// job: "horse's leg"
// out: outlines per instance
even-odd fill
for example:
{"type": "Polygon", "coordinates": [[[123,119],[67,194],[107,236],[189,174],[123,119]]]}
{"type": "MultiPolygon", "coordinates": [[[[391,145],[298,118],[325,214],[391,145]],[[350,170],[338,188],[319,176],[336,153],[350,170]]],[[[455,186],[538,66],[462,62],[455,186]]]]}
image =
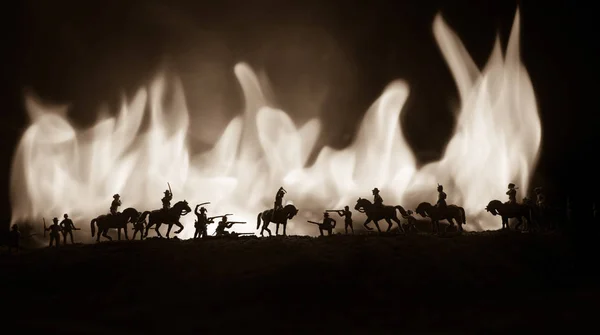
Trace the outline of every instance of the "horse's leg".
{"type": "Polygon", "coordinates": [[[103,236],[109,240],[110,241],[112,241],[112,239],[108,234],[109,228],[104,228],[102,235],[103,236]]]}
{"type": "Polygon", "coordinates": [[[399,230],[403,232],[404,233],[406,232],[402,225],[400,220],[395,216],[394,215],[391,219],[395,222],[397,223],[399,230]]]}
{"type": "Polygon", "coordinates": [[[117,227],[117,233],[118,237],[117,237],[120,242],[121,239],[121,229],[122,229],[121,227],[117,227]]]}
{"type": "Polygon", "coordinates": [[[276,226],[276,236],[278,236],[279,227],[279,223],[275,222],[276,226]]]}
{"type": "Polygon", "coordinates": [[[392,223],[390,219],[391,218],[387,218],[387,216],[384,220],[388,223],[388,227],[386,231],[387,232],[389,232],[390,231],[392,227],[392,223]]]}
{"type": "Polygon", "coordinates": [[[381,233],[381,231],[380,227],[378,223],[379,220],[373,220],[374,223],[379,233],[381,233]]]}
{"type": "Polygon", "coordinates": [[[148,224],[146,225],[145,232],[143,235],[145,237],[147,237],[150,229],[155,223],[152,217],[150,217],[148,221],[148,224]]]}
{"type": "Polygon", "coordinates": [[[155,226],[155,231],[158,237],[162,238],[163,237],[160,233],[160,230],[159,229],[162,224],[161,222],[157,222],[155,226]]]}
{"type": "Polygon", "coordinates": [[[449,227],[453,227],[454,229],[454,220],[452,218],[448,218],[446,219],[449,223],[449,225],[445,227],[445,229],[444,233],[446,233],[449,227]]]}
{"type": "Polygon", "coordinates": [[[127,224],[129,223],[126,223],[123,229],[124,229],[124,233],[126,241],[127,240],[129,240],[128,233],[127,224]]]}
{"type": "MultiPolygon", "coordinates": [[[[272,235],[272,231],[268,228],[270,223],[268,220],[264,220],[263,227],[263,229],[265,232],[266,230],[269,235],[270,238],[272,235]]],[[[261,232],[261,236],[263,236],[262,230],[261,232]]]]}
{"type": "Polygon", "coordinates": [[[169,222],[167,231],[166,236],[166,238],[169,239],[170,237],[170,232],[172,228],[173,224],[174,223],[170,223],[169,222]]]}
{"type": "Polygon", "coordinates": [[[178,228],[179,226],[179,230],[173,233],[177,234],[181,233],[181,232],[184,228],[184,226],[178,221],[176,221],[175,224],[178,228]]]}
{"type": "Polygon", "coordinates": [[[283,236],[287,236],[286,230],[287,226],[287,219],[283,224],[282,222],[283,228],[283,236]]]}
{"type": "Polygon", "coordinates": [[[368,223],[372,221],[368,216],[367,219],[364,223],[364,227],[368,230],[372,230],[374,229],[370,227],[369,228],[368,223]]]}

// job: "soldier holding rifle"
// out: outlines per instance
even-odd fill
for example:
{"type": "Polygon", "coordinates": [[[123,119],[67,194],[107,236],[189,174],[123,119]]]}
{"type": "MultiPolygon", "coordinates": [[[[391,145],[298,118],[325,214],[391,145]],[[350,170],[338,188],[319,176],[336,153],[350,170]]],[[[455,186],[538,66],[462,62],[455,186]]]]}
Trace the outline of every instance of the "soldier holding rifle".
{"type": "Polygon", "coordinates": [[[235,224],[245,224],[246,222],[233,221],[229,221],[227,220],[227,216],[223,216],[217,227],[215,232],[216,236],[225,236],[233,234],[234,234],[238,235],[234,232],[231,233],[225,230],[230,228],[235,224]]]}
{"type": "Polygon", "coordinates": [[[71,240],[71,243],[74,244],[72,231],[74,230],[78,230],[80,229],[75,227],[72,221],[68,216],[69,215],[65,213],[64,215],[64,219],[61,221],[60,226],[62,231],[63,237],[63,244],[67,245],[67,235],[69,235],[71,240]]]}
{"type": "Polygon", "coordinates": [[[61,226],[59,225],[59,221],[57,217],[53,218],[53,223],[50,227],[46,227],[45,224],[45,219],[44,222],[44,234],[46,231],[50,231],[49,236],[50,234],[50,238],[49,247],[52,247],[55,242],[56,247],[58,247],[60,243],[60,238],[61,226]]]}
{"type": "Polygon", "coordinates": [[[329,217],[329,213],[328,212],[324,212],[324,218],[322,223],[311,221],[306,221],[309,223],[315,224],[319,226],[320,236],[324,236],[323,231],[327,231],[328,232],[328,236],[332,236],[332,232],[336,225],[336,221],[333,219],[329,217]]]}
{"type": "Polygon", "coordinates": [[[329,213],[333,212],[337,213],[340,217],[344,217],[345,229],[345,233],[348,234],[348,228],[350,228],[352,232],[353,235],[354,233],[352,221],[352,213],[349,208],[349,206],[345,206],[343,210],[325,210],[327,211],[324,211],[329,213]]]}

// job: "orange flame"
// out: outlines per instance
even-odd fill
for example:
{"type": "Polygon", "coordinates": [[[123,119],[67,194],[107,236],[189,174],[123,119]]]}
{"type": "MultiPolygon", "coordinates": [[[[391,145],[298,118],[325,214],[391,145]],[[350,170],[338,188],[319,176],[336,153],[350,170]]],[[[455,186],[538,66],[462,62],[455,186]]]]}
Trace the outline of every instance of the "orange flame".
{"type": "MultiPolygon", "coordinates": [[[[285,112],[269,107],[256,75],[246,63],[237,64],[233,70],[243,89],[246,103],[245,112],[231,121],[214,147],[208,152],[192,154],[187,145],[189,118],[181,83],[175,79],[174,97],[168,106],[163,101],[167,83],[161,75],[147,88],[141,88],[131,101],[124,101],[117,117],[99,119],[92,128],[81,131],[74,128],[66,118],[66,107],[43,106],[30,96],[26,96],[27,108],[32,121],[19,142],[12,172],[12,222],[38,220],[44,216],[58,216],[66,212],[79,223],[106,212],[114,193],[122,194],[123,206],[149,210],[160,208],[160,198],[169,181],[177,201],[186,199],[191,205],[210,200],[209,211],[214,214],[234,212],[234,221],[248,221],[249,225],[239,226],[240,232],[254,232],[253,220],[260,211],[273,207],[274,193],[282,185],[290,192],[286,195],[300,210],[300,217],[314,217],[312,210],[348,205],[352,208],[358,196],[367,197],[373,187],[379,187],[387,204],[400,204],[410,209],[421,201],[434,202],[437,183],[445,185],[451,203],[463,206],[469,215],[467,230],[494,229],[501,223],[483,211],[490,199],[503,199],[506,185],[515,181],[523,192],[527,191],[529,177],[535,166],[541,141],[541,128],[533,87],[519,56],[519,15],[517,11],[506,54],[503,58],[498,41],[486,66],[481,72],[475,65],[458,38],[438,14],[433,25],[435,37],[453,74],[460,93],[461,105],[457,126],[441,160],[418,169],[414,155],[405,140],[398,120],[409,93],[408,85],[402,81],[393,81],[366,113],[354,142],[343,150],[322,147],[314,164],[306,168],[306,163],[321,129],[320,121],[314,118],[299,128],[285,112]],[[150,123],[148,130],[142,133],[141,126],[148,104],[150,123]]],[[[287,226],[290,233],[314,235],[316,230],[298,217],[287,226]]],[[[193,234],[193,214],[181,218],[186,228],[181,235],[185,239],[193,234]]]]}

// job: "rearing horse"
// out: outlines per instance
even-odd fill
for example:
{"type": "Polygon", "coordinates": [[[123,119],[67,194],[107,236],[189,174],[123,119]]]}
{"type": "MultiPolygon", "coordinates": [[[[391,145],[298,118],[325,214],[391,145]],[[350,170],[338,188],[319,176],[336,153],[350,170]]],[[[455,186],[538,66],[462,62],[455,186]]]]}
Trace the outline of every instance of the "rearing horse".
{"type": "Polygon", "coordinates": [[[402,206],[387,206],[379,207],[374,205],[367,199],[359,198],[356,204],[354,209],[362,213],[366,213],[367,219],[364,223],[365,228],[369,230],[374,229],[368,226],[369,222],[373,221],[378,231],[381,232],[381,230],[377,221],[384,220],[389,224],[388,228],[386,232],[390,231],[392,227],[392,220],[397,223],[399,230],[405,232],[404,228],[402,227],[401,223],[396,214],[396,208],[403,216],[407,216],[408,214],[402,206]]]}
{"type": "Polygon", "coordinates": [[[184,216],[191,212],[191,209],[187,201],[183,200],[176,203],[166,211],[162,209],[151,211],[145,211],[140,217],[139,221],[144,221],[148,214],[149,218],[144,237],[147,237],[149,229],[154,225],[156,225],[155,230],[158,236],[162,238],[159,229],[162,224],[167,224],[168,228],[166,236],[168,238],[173,225],[177,225],[180,229],[173,233],[178,234],[185,228],[179,221],[180,216],[184,216]]]}
{"type": "Polygon", "coordinates": [[[515,204],[503,203],[499,200],[491,200],[485,209],[493,215],[500,215],[502,219],[502,229],[509,229],[508,223],[508,219],[512,218],[516,218],[518,222],[516,228],[521,226],[523,223],[523,218],[525,218],[528,226],[530,225],[532,220],[531,208],[525,204],[515,204]]]}
{"type": "Polygon", "coordinates": [[[286,236],[286,231],[287,221],[291,219],[298,213],[298,209],[292,204],[289,204],[276,212],[274,217],[274,221],[271,221],[272,215],[274,209],[266,210],[258,214],[257,219],[257,231],[260,227],[261,221],[262,218],[262,224],[261,235],[262,237],[265,229],[271,237],[272,236],[271,231],[268,227],[269,223],[272,222],[276,224],[276,236],[278,235],[279,225],[282,224],[283,226],[283,235],[286,236]]]}
{"type": "MultiPolygon", "coordinates": [[[[414,211],[423,217],[428,217],[431,219],[432,227],[432,233],[439,232],[439,221],[444,219],[448,221],[452,227],[454,224],[454,220],[456,220],[458,225],[458,231],[461,232],[463,231],[462,225],[466,223],[466,216],[464,208],[456,205],[447,205],[444,210],[440,210],[440,208],[435,206],[430,203],[426,202],[421,202],[414,211]]],[[[444,232],[446,232],[448,228],[446,225],[444,232]]]]}
{"type": "Polygon", "coordinates": [[[91,234],[93,238],[95,234],[96,226],[98,227],[97,242],[101,241],[100,240],[101,235],[106,238],[112,241],[111,237],[107,235],[110,228],[114,228],[118,229],[118,240],[120,240],[121,233],[121,229],[123,229],[125,233],[125,238],[129,240],[128,236],[127,225],[129,222],[134,223],[138,220],[140,213],[134,208],[130,207],[115,215],[109,214],[104,214],[97,217],[91,220],[91,234]]]}

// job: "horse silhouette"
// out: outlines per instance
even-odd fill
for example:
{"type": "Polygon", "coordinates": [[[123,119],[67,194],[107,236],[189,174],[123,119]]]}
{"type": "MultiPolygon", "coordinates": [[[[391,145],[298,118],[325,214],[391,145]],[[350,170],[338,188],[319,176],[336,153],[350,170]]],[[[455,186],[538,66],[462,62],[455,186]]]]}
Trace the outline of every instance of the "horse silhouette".
{"type": "Polygon", "coordinates": [[[141,214],[134,208],[130,207],[115,215],[109,214],[103,214],[91,220],[91,235],[93,238],[96,232],[96,227],[98,228],[97,241],[98,243],[100,241],[100,237],[102,236],[112,241],[112,238],[107,235],[110,228],[115,228],[118,230],[118,240],[121,240],[121,229],[124,229],[125,237],[129,241],[127,227],[128,222],[135,223],[141,214]]]}
{"type": "Polygon", "coordinates": [[[272,236],[271,230],[268,227],[270,222],[276,223],[276,236],[278,235],[279,225],[283,225],[283,234],[285,237],[286,233],[287,221],[293,218],[298,213],[298,209],[292,204],[289,204],[284,207],[276,212],[274,218],[272,217],[273,213],[274,209],[269,209],[262,212],[257,215],[257,230],[260,228],[262,219],[262,224],[261,235],[262,237],[265,230],[268,232],[269,236],[272,236]],[[274,221],[270,221],[273,218],[274,221]]]}
{"type": "Polygon", "coordinates": [[[377,221],[384,220],[389,224],[388,228],[386,232],[390,231],[392,227],[392,221],[396,222],[400,231],[405,232],[405,231],[401,223],[396,214],[396,209],[400,212],[402,216],[407,216],[408,214],[402,206],[391,206],[387,205],[382,207],[377,206],[372,203],[367,199],[359,198],[356,204],[354,209],[366,215],[367,219],[364,223],[364,227],[369,230],[374,229],[368,226],[369,222],[373,221],[378,231],[382,232],[377,221]]]}
{"type": "Polygon", "coordinates": [[[187,201],[183,200],[176,203],[166,211],[162,209],[159,209],[151,211],[145,211],[141,216],[139,220],[142,221],[149,215],[148,223],[146,226],[144,237],[148,237],[148,231],[152,226],[156,225],[155,230],[159,238],[162,237],[159,229],[162,224],[167,224],[168,228],[166,236],[168,238],[173,225],[177,225],[180,229],[173,233],[178,234],[185,228],[179,221],[180,216],[184,216],[191,212],[191,209],[187,201]]]}
{"type": "MultiPolygon", "coordinates": [[[[446,220],[454,227],[454,219],[458,223],[457,227],[459,232],[463,231],[462,225],[466,223],[466,216],[464,208],[456,205],[448,205],[444,210],[427,202],[421,202],[414,211],[423,217],[428,217],[431,219],[432,227],[432,233],[439,233],[439,229],[440,225],[439,221],[446,220]]],[[[446,225],[444,232],[446,232],[448,228],[446,225]]]]}
{"type": "Polygon", "coordinates": [[[493,215],[500,215],[502,219],[502,229],[509,229],[508,220],[511,218],[516,218],[518,222],[515,228],[517,229],[519,227],[523,224],[523,217],[527,221],[528,227],[531,223],[532,219],[531,209],[529,205],[525,204],[517,204],[503,203],[499,200],[493,200],[488,203],[485,209],[493,215]]]}

